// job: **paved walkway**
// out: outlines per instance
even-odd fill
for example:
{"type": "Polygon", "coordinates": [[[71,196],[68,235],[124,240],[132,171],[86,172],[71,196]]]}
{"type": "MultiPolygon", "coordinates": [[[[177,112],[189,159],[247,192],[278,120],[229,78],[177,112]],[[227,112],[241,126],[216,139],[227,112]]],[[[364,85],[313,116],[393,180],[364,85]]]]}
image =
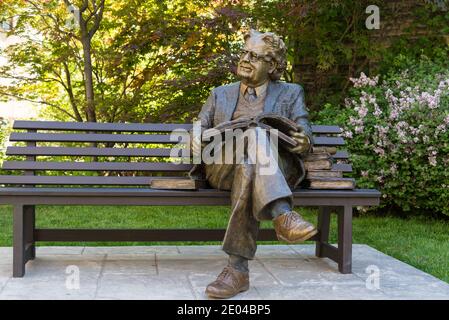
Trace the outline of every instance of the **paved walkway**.
{"type": "MultiPolygon", "coordinates": [[[[206,299],[204,292],[206,285],[214,279],[226,262],[226,257],[219,246],[153,246],[151,247],[38,247],[36,260],[28,262],[25,278],[12,278],[12,248],[0,247],[0,299],[206,299]]],[[[339,273],[336,264],[327,258],[321,259],[314,257],[314,245],[259,245],[256,259],[250,262],[251,284],[250,290],[236,297],[238,299],[449,299],[449,284],[442,281],[365,245],[354,245],[353,254],[353,274],[345,275],[339,273]]]]}

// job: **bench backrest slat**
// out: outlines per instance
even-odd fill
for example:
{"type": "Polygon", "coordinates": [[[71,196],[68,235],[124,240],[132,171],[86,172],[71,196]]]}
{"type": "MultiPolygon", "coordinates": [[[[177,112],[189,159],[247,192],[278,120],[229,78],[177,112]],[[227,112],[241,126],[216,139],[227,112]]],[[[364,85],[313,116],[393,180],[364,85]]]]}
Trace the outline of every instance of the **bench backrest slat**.
{"type": "MultiPolygon", "coordinates": [[[[8,147],[6,151],[6,155],[24,155],[47,156],[106,156],[108,157],[112,156],[131,157],[169,157],[172,149],[168,148],[106,148],[84,147],[8,147]]],[[[177,156],[181,156],[181,152],[179,151],[177,156]]]]}
{"type": "Polygon", "coordinates": [[[176,129],[190,130],[192,128],[192,124],[174,124],[152,123],[137,124],[135,123],[107,123],[77,122],[65,122],[43,121],[15,121],[13,125],[13,129],[32,129],[41,130],[64,131],[92,131],[115,132],[170,132],[176,129]]]}
{"type": "Polygon", "coordinates": [[[336,163],[332,165],[332,170],[346,172],[352,172],[352,166],[351,164],[343,163],[336,163]]]}
{"type": "Polygon", "coordinates": [[[22,161],[5,161],[3,164],[3,169],[10,170],[44,170],[67,171],[149,171],[156,172],[160,171],[173,172],[184,172],[190,170],[193,165],[189,164],[180,164],[160,162],[83,162],[44,162],[22,161]]]}
{"type": "MultiPolygon", "coordinates": [[[[157,172],[161,171],[170,172],[184,172],[189,170],[194,166],[190,164],[181,164],[158,162],[148,163],[150,162],[43,162],[21,161],[5,161],[3,164],[3,170],[37,170],[41,171],[45,170],[62,171],[142,171],[157,172]]],[[[333,169],[345,172],[351,172],[353,167],[349,164],[333,164],[333,169]]]]}
{"type": "MultiPolygon", "coordinates": [[[[180,143],[181,139],[176,136],[173,138],[168,134],[163,135],[157,134],[111,134],[81,133],[77,134],[61,133],[24,133],[12,132],[9,141],[20,142],[18,141],[29,142],[76,142],[119,143],[147,143],[170,144],[180,143]]],[[[328,137],[316,136],[314,139],[314,144],[318,146],[337,146],[344,145],[344,139],[340,137],[328,137]]]]}
{"type": "MultiPolygon", "coordinates": [[[[6,151],[6,155],[23,155],[46,156],[106,156],[138,157],[169,157],[173,149],[167,148],[102,148],[86,147],[82,148],[70,147],[13,147],[9,146],[6,151]]],[[[348,152],[344,150],[338,152],[332,157],[335,159],[348,159],[348,152]]],[[[179,150],[176,156],[181,156],[181,150],[179,150]]]]}
{"type": "MultiPolygon", "coordinates": [[[[109,185],[128,185],[132,186],[141,185],[148,185],[154,177],[141,176],[137,177],[133,176],[129,177],[125,176],[124,177],[120,176],[107,177],[101,176],[21,176],[1,175],[0,180],[5,184],[14,184],[37,185],[109,185]]],[[[159,179],[163,178],[166,179],[170,179],[170,177],[156,177],[159,179]]]]}
{"type": "Polygon", "coordinates": [[[86,133],[71,134],[69,133],[21,133],[13,132],[10,137],[10,141],[24,141],[47,142],[95,142],[102,143],[100,142],[121,143],[165,143],[176,144],[179,140],[172,141],[169,134],[160,135],[162,134],[108,134],[86,133]]]}
{"type": "MultiPolygon", "coordinates": [[[[82,123],[78,122],[66,122],[44,121],[21,121],[19,120],[14,122],[13,127],[15,129],[25,129],[63,131],[93,131],[116,132],[170,132],[176,129],[190,130],[192,128],[192,124],[172,124],[150,123],[141,124],[129,123],[94,123],[86,122],[82,123]]],[[[342,132],[341,128],[339,126],[319,125],[312,125],[312,131],[316,134],[338,134],[342,132]]]]}

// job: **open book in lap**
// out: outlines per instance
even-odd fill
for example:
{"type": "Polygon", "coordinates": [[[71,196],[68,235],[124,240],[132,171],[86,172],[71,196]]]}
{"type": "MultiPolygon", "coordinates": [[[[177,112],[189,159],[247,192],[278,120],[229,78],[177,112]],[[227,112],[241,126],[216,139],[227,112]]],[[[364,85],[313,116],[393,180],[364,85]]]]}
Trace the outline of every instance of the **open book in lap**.
{"type": "MultiPolygon", "coordinates": [[[[216,127],[204,130],[202,137],[202,141],[210,141],[211,138],[218,134],[222,134],[227,130],[241,129],[243,130],[248,128],[257,126],[270,132],[270,130],[277,129],[277,134],[280,141],[287,147],[293,147],[297,146],[297,141],[290,137],[289,131],[300,131],[300,129],[295,122],[285,117],[275,113],[264,113],[254,117],[244,117],[229,121],[223,122],[216,126],[216,127]]],[[[275,134],[273,130],[272,134],[275,134]]]]}

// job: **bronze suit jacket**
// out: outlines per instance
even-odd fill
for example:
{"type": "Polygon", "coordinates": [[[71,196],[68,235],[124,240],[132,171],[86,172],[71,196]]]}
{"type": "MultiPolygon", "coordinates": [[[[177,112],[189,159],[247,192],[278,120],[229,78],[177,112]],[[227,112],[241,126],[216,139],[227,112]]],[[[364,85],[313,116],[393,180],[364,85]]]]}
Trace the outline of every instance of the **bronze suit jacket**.
{"type": "MultiPolygon", "coordinates": [[[[304,101],[304,90],[300,85],[296,84],[277,81],[270,81],[268,85],[264,106],[263,113],[277,113],[290,119],[297,123],[300,128],[307,134],[313,144],[312,130],[308,120],[308,113],[304,101]]],[[[231,120],[234,111],[237,105],[237,101],[239,96],[240,82],[236,82],[231,84],[221,86],[213,89],[209,97],[203,106],[198,116],[201,123],[202,130],[214,127],[223,122],[231,120]]],[[[296,188],[304,178],[305,174],[304,165],[300,155],[289,153],[280,149],[280,157],[290,162],[287,182],[292,188],[296,188]]],[[[204,173],[202,165],[195,165],[189,173],[190,177],[203,177],[204,173]]]]}

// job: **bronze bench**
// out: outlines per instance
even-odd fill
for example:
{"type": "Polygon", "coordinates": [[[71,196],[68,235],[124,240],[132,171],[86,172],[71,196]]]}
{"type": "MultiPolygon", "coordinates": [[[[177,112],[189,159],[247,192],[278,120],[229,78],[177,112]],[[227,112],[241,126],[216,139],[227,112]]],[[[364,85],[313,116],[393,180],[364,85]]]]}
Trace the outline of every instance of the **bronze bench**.
{"type": "MultiPolygon", "coordinates": [[[[200,241],[223,240],[225,229],[160,229],[156,230],[126,229],[35,229],[35,205],[173,205],[177,206],[196,205],[230,205],[229,192],[212,189],[188,190],[160,190],[148,188],[152,175],[185,176],[192,165],[157,161],[169,157],[171,140],[168,133],[175,129],[190,129],[192,124],[123,124],[29,121],[15,121],[9,140],[23,145],[7,147],[6,155],[22,160],[11,160],[3,162],[3,173],[0,177],[0,204],[13,205],[13,277],[24,276],[26,262],[35,258],[35,242],[40,241],[200,241]],[[45,161],[45,156],[66,157],[58,161],[45,161]],[[97,172],[96,176],[78,174],[83,171],[97,172]],[[47,174],[56,171],[67,173],[59,176],[47,174]],[[136,157],[146,162],[129,162],[136,157]],[[78,175],[66,175],[76,171],[78,175]]],[[[379,204],[380,194],[377,190],[358,189],[352,190],[322,190],[298,189],[293,192],[295,206],[319,206],[318,226],[319,232],[312,240],[316,241],[316,256],[327,257],[337,262],[341,273],[350,273],[352,257],[352,210],[354,206],[371,206],[379,204]],[[331,212],[338,213],[338,247],[328,244],[330,217],[331,212]]],[[[316,146],[344,146],[344,139],[337,136],[341,131],[339,127],[316,125],[313,129],[316,146]]],[[[258,240],[275,240],[276,236],[272,229],[261,229],[258,240]]],[[[335,163],[335,168],[349,173],[352,169],[349,163],[335,163]]],[[[346,151],[339,151],[333,158],[344,162],[349,158],[346,151]]]]}

